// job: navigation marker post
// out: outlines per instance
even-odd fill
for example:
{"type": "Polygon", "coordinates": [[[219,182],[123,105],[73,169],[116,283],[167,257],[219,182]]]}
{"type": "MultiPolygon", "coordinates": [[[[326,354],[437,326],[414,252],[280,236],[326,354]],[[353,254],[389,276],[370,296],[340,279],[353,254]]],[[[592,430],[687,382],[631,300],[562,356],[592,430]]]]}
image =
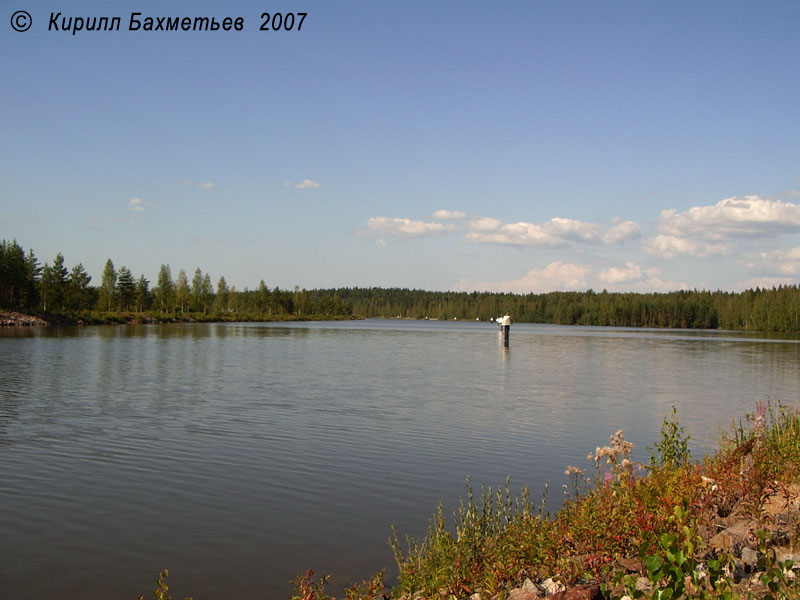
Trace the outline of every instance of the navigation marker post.
{"type": "Polygon", "coordinates": [[[511,318],[508,312],[501,319],[501,327],[503,335],[503,345],[507,348],[509,345],[509,340],[510,326],[512,322],[511,318]]]}

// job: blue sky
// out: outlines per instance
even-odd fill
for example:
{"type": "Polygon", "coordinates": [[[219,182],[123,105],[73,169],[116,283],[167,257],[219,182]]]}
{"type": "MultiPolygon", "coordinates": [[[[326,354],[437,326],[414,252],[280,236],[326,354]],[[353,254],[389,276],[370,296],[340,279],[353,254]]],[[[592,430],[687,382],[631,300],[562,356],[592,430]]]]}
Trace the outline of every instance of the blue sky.
{"type": "Polygon", "coordinates": [[[155,281],[162,262],[192,275],[196,267],[241,289],[264,281],[271,287],[395,286],[428,289],[531,291],[567,290],[662,291],[683,288],[738,290],[753,286],[797,283],[800,278],[800,2],[557,2],[519,1],[290,2],[275,9],[309,13],[301,31],[259,32],[261,13],[273,7],[261,2],[35,2],[0,0],[0,239],[15,239],[45,262],[62,252],[69,267],[81,261],[98,285],[106,259],[155,281]],[[126,31],[133,11],[154,17],[244,17],[241,32],[126,31]],[[66,17],[121,17],[121,31],[47,31],[51,11],[66,17]],[[9,26],[12,13],[27,9],[34,22],[29,32],[16,32],[9,26]]]}

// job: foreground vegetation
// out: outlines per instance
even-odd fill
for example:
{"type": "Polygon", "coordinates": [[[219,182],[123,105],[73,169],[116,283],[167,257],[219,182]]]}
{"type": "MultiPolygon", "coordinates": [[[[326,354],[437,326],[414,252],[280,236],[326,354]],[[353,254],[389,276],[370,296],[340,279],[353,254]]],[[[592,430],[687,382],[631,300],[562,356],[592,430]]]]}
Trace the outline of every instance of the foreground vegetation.
{"type": "Polygon", "coordinates": [[[41,315],[53,321],[64,318],[89,322],[117,321],[117,315],[141,314],[149,320],[274,320],[289,316],[307,319],[331,318],[331,316],[487,320],[509,312],[515,321],[576,325],[726,329],[785,332],[800,332],[800,288],[796,285],[767,289],[758,288],[738,293],[718,291],[677,291],[666,293],[609,293],[605,291],[557,292],[542,294],[514,294],[483,292],[441,292],[392,288],[281,289],[268,287],[263,279],[255,289],[238,290],[220,276],[214,287],[210,275],[197,268],[191,279],[182,268],[174,279],[169,265],[161,264],[157,281],[153,285],[142,275],[137,279],[126,266],[118,267],[108,258],[99,285],[94,286],[81,263],[68,270],[62,253],[42,266],[32,250],[25,251],[19,244],[0,240],[0,308],[41,315]]]}
{"type": "MultiPolygon", "coordinates": [[[[796,408],[758,403],[755,412],[722,436],[718,451],[699,462],[691,460],[686,437],[674,414],[665,420],[647,465],[631,461],[632,446],[620,431],[611,436],[607,447],[598,448],[587,457],[589,468],[566,467],[572,484],[563,486],[564,503],[553,515],[547,511],[547,491],[538,505],[531,500],[528,488],[512,495],[507,481],[503,489],[482,488],[477,498],[471,487],[450,521],[439,506],[423,539],[390,537],[397,565],[396,581],[391,591],[384,585],[384,571],[344,591],[345,600],[505,599],[528,600],[538,597],[620,600],[723,599],[800,599],[800,411],[796,408]]],[[[310,571],[296,578],[294,600],[334,600],[327,590],[328,576],[317,577],[310,571]]],[[[163,572],[153,593],[160,600],[169,599],[163,572]]]]}

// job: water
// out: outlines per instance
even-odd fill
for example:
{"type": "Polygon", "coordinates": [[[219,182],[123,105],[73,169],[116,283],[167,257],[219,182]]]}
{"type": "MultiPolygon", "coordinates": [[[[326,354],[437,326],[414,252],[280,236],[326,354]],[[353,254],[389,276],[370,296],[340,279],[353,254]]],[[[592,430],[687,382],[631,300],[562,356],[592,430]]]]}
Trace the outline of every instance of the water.
{"type": "Polygon", "coordinates": [[[194,596],[198,600],[288,598],[292,589],[288,581],[308,568],[333,575],[334,590],[394,564],[386,541],[393,523],[399,532],[422,536],[439,499],[451,507],[465,491],[465,478],[497,486],[510,474],[513,488],[529,483],[536,498],[549,480],[551,506],[558,504],[565,465],[588,466],[585,456],[620,427],[635,445],[634,457],[646,461],[663,419],[675,405],[695,456],[714,448],[720,431],[752,409],[756,401],[778,400],[795,405],[800,381],[798,339],[760,334],[513,325],[509,350],[502,347],[496,328],[485,323],[371,321],[339,323],[155,325],[0,331],[0,599],[132,598],[148,593],[160,568],[169,567],[172,597],[194,596]]]}

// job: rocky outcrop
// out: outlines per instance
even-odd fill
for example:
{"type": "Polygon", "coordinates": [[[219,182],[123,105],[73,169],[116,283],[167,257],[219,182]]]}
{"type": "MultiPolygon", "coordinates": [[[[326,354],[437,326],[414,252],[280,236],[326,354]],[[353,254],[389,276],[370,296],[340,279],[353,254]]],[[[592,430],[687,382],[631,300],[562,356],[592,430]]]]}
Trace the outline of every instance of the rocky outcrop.
{"type": "Polygon", "coordinates": [[[38,317],[15,312],[0,312],[0,326],[48,326],[48,322],[38,317]]]}

